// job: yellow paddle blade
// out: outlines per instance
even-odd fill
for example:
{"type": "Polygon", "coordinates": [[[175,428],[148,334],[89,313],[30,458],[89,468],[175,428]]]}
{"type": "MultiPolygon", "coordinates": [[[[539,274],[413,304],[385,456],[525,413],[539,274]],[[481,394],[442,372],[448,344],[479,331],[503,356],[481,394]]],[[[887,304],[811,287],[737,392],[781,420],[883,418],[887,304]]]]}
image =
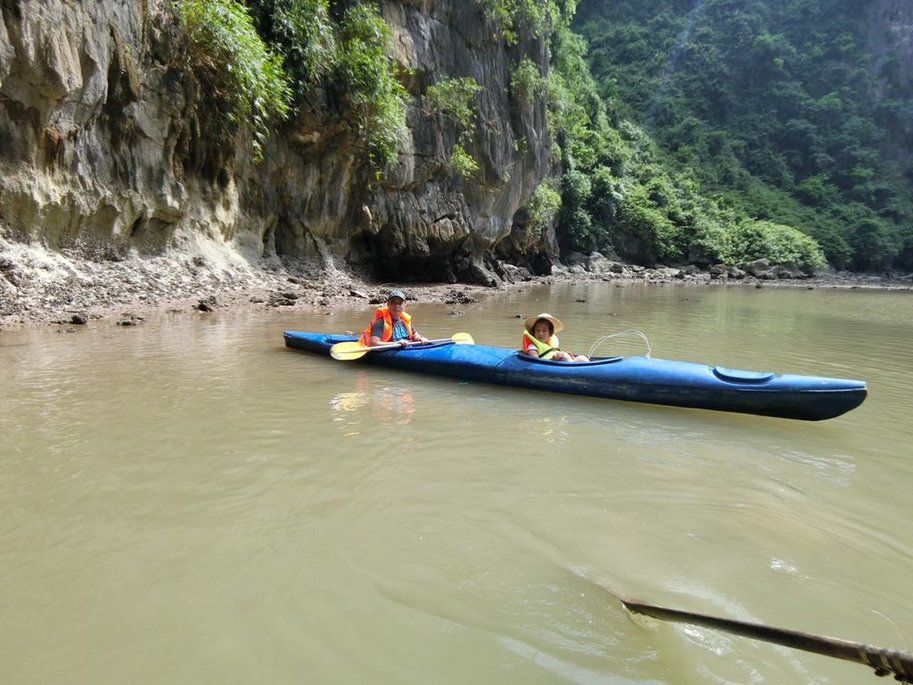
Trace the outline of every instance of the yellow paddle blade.
{"type": "Polygon", "coordinates": [[[451,340],[455,343],[460,344],[474,344],[474,340],[472,336],[468,333],[463,332],[459,332],[451,336],[451,340]]]}
{"type": "Polygon", "coordinates": [[[347,341],[334,344],[330,349],[330,353],[333,358],[337,360],[354,360],[359,358],[373,349],[356,341],[347,341]]]}

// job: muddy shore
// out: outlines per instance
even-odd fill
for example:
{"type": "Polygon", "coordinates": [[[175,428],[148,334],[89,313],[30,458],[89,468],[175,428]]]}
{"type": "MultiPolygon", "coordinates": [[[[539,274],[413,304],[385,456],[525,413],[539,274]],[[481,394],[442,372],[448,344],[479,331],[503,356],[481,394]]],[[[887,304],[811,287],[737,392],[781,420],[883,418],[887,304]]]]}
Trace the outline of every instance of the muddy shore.
{"type": "Polygon", "coordinates": [[[289,263],[274,259],[249,260],[234,252],[221,250],[150,257],[59,253],[0,240],[0,331],[39,326],[73,328],[85,325],[140,325],[154,312],[198,314],[216,310],[250,308],[304,310],[360,308],[379,303],[386,288],[401,287],[416,301],[450,304],[462,311],[484,298],[496,296],[498,292],[536,284],[596,280],[658,284],[679,283],[702,285],[772,287],[893,289],[913,291],[913,276],[829,273],[806,279],[772,277],[760,278],[736,271],[734,275],[705,272],[692,268],[647,268],[605,261],[596,268],[555,264],[550,276],[531,276],[526,270],[506,264],[499,265],[502,278],[488,286],[463,284],[368,283],[356,274],[331,264],[289,263]]]}

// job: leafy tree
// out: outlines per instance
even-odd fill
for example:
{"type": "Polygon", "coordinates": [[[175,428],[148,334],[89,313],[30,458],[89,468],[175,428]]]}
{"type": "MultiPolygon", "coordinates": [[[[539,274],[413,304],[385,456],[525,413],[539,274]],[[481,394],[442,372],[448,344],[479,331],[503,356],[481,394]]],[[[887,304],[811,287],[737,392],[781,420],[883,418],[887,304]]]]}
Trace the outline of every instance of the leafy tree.
{"type": "Polygon", "coordinates": [[[474,130],[476,116],[474,102],[476,96],[481,89],[481,85],[474,79],[470,77],[447,79],[428,87],[423,99],[426,110],[430,112],[442,112],[446,114],[465,130],[474,130]]]}
{"type": "Polygon", "coordinates": [[[255,157],[261,157],[263,144],[269,136],[271,121],[285,117],[288,111],[291,94],[280,56],[271,50],[258,35],[244,6],[233,0],[179,0],[178,16],[188,44],[186,59],[191,70],[207,89],[207,99],[213,101],[219,114],[215,126],[215,137],[227,138],[236,134],[243,122],[251,122],[255,157]]]}
{"type": "Polygon", "coordinates": [[[534,37],[546,35],[558,24],[563,16],[570,17],[576,5],[576,0],[565,0],[561,3],[554,0],[476,0],[487,17],[495,23],[504,39],[510,45],[516,44],[523,35],[534,37]]]}
{"type": "Polygon", "coordinates": [[[513,71],[510,80],[511,93],[519,100],[530,104],[546,93],[547,82],[540,73],[538,66],[528,57],[523,57],[513,71]]]}
{"type": "Polygon", "coordinates": [[[465,150],[461,144],[455,144],[450,159],[450,164],[463,178],[470,179],[479,169],[478,164],[472,156],[465,150]]]}
{"type": "Polygon", "coordinates": [[[745,220],[734,227],[728,240],[730,254],[725,255],[725,261],[732,263],[745,263],[756,259],[765,258],[775,263],[794,266],[812,272],[825,266],[826,262],[818,244],[813,239],[791,227],[766,221],[745,220]]]}
{"type": "Polygon", "coordinates": [[[338,61],[336,26],[331,17],[329,0],[250,0],[250,11],[260,34],[284,56],[284,66],[291,79],[296,97],[300,101],[306,97],[310,89],[330,76],[338,61]]]}
{"type": "Polygon", "coordinates": [[[337,69],[346,91],[346,103],[353,114],[357,133],[367,144],[369,158],[374,166],[379,169],[390,166],[395,159],[397,149],[406,127],[403,100],[406,91],[396,78],[386,55],[391,38],[390,29],[373,7],[367,4],[358,4],[348,9],[344,15],[339,34],[339,61],[337,69]]]}
{"type": "Polygon", "coordinates": [[[530,219],[529,224],[533,230],[540,231],[551,225],[561,208],[561,194],[547,181],[543,181],[536,188],[532,195],[528,204],[528,211],[530,219]]]}
{"type": "Polygon", "coordinates": [[[372,3],[356,2],[345,8],[328,0],[248,0],[251,15],[260,34],[282,55],[297,103],[324,117],[337,116],[365,146],[366,156],[375,169],[381,170],[394,163],[399,142],[405,130],[405,90],[398,79],[395,66],[388,55],[391,51],[391,31],[372,3]]]}

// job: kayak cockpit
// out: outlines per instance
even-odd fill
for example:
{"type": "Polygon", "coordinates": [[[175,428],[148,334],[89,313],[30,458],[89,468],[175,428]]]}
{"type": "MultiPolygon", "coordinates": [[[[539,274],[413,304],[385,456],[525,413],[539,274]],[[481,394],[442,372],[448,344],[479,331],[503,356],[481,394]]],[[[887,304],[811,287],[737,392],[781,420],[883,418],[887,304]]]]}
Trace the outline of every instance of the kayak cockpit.
{"type": "Polygon", "coordinates": [[[727,368],[715,365],[712,369],[714,376],[723,381],[731,383],[750,384],[756,385],[766,383],[774,379],[776,374],[769,372],[758,372],[727,368]]]}
{"type": "Polygon", "coordinates": [[[621,361],[625,358],[620,356],[612,357],[600,357],[594,358],[589,361],[565,361],[550,359],[544,359],[528,355],[518,351],[515,356],[521,361],[536,364],[553,365],[559,367],[592,367],[615,363],[621,361]]]}

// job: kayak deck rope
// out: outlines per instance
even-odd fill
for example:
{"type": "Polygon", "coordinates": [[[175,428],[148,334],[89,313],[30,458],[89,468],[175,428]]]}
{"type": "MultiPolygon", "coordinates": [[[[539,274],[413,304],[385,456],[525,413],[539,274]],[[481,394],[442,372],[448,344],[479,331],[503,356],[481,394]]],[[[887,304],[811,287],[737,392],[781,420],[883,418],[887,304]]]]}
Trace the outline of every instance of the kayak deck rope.
{"type": "Polygon", "coordinates": [[[633,329],[629,329],[621,332],[602,336],[595,341],[590,348],[587,354],[588,357],[593,358],[595,352],[600,345],[614,338],[626,336],[634,336],[639,337],[643,340],[647,347],[646,358],[651,358],[652,347],[646,335],[639,330],[633,329]]]}

